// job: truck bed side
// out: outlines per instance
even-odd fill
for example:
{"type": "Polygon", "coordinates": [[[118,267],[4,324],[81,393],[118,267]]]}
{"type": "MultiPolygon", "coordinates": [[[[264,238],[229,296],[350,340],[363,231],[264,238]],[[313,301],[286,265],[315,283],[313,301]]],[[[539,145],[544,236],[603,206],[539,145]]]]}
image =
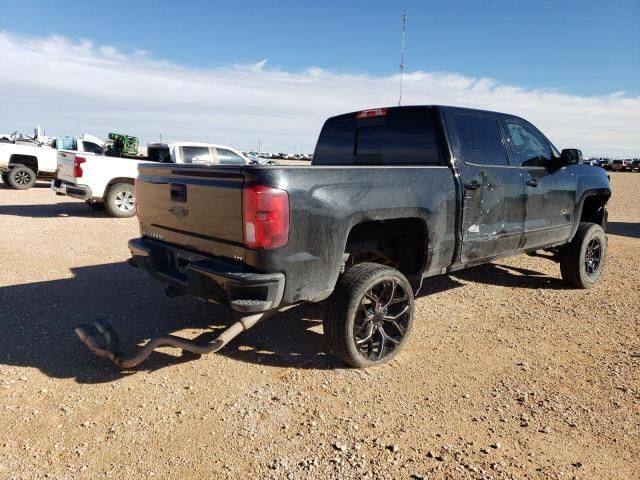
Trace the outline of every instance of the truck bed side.
{"type": "Polygon", "coordinates": [[[58,153],[58,164],[57,179],[77,185],[87,186],[91,192],[92,198],[96,200],[101,200],[108,185],[119,179],[135,179],[138,173],[137,168],[142,161],[126,158],[108,157],[88,152],[80,152],[63,150],[58,153]],[[81,176],[76,178],[74,162],[77,156],[83,158],[84,162],[80,164],[81,176]]]}
{"type": "Polygon", "coordinates": [[[444,166],[374,166],[346,168],[313,166],[305,167],[288,166],[278,167],[247,166],[241,167],[204,167],[142,164],[136,188],[142,236],[185,247],[195,252],[235,262],[247,271],[265,273],[284,273],[286,280],[283,302],[287,304],[307,300],[320,300],[330,295],[338,278],[345,256],[348,241],[356,244],[355,252],[375,254],[394,244],[401,250],[409,243],[421,262],[405,266],[407,275],[418,282],[424,273],[437,273],[452,262],[455,246],[455,222],[456,204],[454,180],[451,170],[444,166]],[[290,227],[288,244],[273,250],[252,250],[243,246],[242,186],[257,184],[285,190],[288,194],[290,211],[290,227]],[[414,226],[413,235],[407,237],[407,224],[414,226]],[[376,234],[368,235],[369,228],[375,229],[376,234]],[[405,222],[400,229],[399,221],[405,222]]]}

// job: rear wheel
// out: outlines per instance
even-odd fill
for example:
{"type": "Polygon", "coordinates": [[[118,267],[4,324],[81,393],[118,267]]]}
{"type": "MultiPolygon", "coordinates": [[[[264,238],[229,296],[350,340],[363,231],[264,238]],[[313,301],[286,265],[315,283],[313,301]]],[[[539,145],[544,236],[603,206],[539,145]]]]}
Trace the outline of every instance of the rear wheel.
{"type": "Polygon", "coordinates": [[[123,218],[135,216],[135,202],[133,185],[126,183],[118,183],[109,187],[105,196],[105,208],[108,214],[114,217],[123,218]]]}
{"type": "Polygon", "coordinates": [[[405,276],[394,268],[372,263],[362,263],[348,269],[337,284],[324,325],[324,330],[331,351],[344,362],[355,367],[362,368],[384,364],[396,356],[406,342],[412,329],[414,310],[414,298],[411,286],[405,276]]]}
{"type": "Polygon", "coordinates": [[[578,288],[587,289],[592,287],[602,278],[607,249],[607,238],[601,226],[596,224],[583,222],[579,226],[577,231],[572,241],[564,247],[560,255],[561,274],[564,281],[570,285],[578,288]]]}
{"type": "Polygon", "coordinates": [[[36,173],[31,169],[25,166],[20,165],[12,168],[7,174],[7,179],[6,183],[12,188],[19,190],[25,190],[33,187],[36,181],[36,173]]]}

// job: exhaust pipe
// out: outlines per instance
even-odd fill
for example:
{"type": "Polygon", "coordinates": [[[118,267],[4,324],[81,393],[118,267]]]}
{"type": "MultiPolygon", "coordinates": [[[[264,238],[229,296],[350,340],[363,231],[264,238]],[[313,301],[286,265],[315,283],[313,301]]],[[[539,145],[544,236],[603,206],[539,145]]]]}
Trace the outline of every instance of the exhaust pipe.
{"type": "Polygon", "coordinates": [[[85,345],[96,355],[110,360],[121,369],[130,369],[139,365],[147,359],[155,349],[167,346],[173,347],[198,354],[204,354],[216,352],[226,345],[239,334],[254,326],[259,320],[271,316],[278,311],[271,311],[245,316],[223,331],[217,338],[210,342],[202,344],[194,341],[172,335],[153,338],[135,355],[128,358],[123,356],[119,348],[119,341],[117,333],[106,319],[99,319],[89,324],[82,324],[74,328],[74,332],[85,345]]]}

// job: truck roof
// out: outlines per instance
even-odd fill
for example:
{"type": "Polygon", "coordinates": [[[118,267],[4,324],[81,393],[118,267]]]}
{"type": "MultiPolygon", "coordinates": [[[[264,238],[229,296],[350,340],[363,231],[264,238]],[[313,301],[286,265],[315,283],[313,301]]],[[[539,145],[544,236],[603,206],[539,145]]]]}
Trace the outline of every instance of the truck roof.
{"type": "Polygon", "coordinates": [[[328,120],[344,117],[350,117],[361,114],[364,112],[369,112],[381,110],[391,111],[398,110],[421,109],[427,109],[450,110],[476,112],[489,113],[501,115],[508,115],[516,117],[518,115],[509,114],[502,112],[467,107],[444,105],[433,104],[431,105],[413,105],[391,106],[375,107],[351,112],[330,117],[328,120]]]}

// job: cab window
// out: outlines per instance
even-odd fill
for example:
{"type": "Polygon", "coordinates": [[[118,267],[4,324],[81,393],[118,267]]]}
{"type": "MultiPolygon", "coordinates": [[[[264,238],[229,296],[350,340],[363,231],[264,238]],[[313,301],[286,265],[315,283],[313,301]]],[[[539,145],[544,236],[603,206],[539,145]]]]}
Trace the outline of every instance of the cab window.
{"type": "Polygon", "coordinates": [[[503,142],[502,135],[497,119],[493,116],[472,114],[454,114],[453,117],[454,126],[460,143],[460,153],[464,162],[478,165],[491,166],[508,166],[509,163],[507,153],[503,142]]]}
{"type": "Polygon", "coordinates": [[[530,127],[514,120],[505,120],[510,137],[511,147],[518,165],[525,166],[546,166],[552,159],[552,150],[548,143],[540,134],[530,127]]]}

